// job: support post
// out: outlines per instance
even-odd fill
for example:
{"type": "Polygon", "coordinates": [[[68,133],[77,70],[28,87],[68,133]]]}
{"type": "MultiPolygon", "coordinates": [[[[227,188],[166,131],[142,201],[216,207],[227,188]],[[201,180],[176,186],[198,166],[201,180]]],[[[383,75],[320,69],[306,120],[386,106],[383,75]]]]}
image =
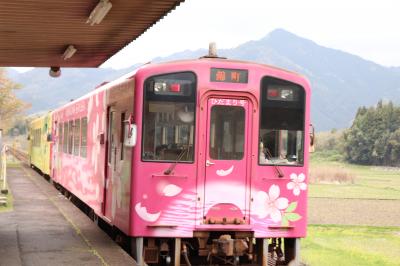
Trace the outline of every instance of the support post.
{"type": "Polygon", "coordinates": [[[284,248],[285,258],[286,263],[291,266],[299,266],[300,264],[300,238],[285,238],[284,248]]]}
{"type": "Polygon", "coordinates": [[[181,238],[175,238],[174,256],[174,266],[180,266],[181,250],[181,238]]]}
{"type": "Polygon", "coordinates": [[[0,164],[1,162],[0,169],[1,169],[0,176],[0,181],[2,181],[1,189],[1,193],[4,194],[8,194],[7,183],[7,170],[6,172],[7,161],[6,154],[7,150],[7,146],[5,145],[4,144],[0,151],[0,164]]]}
{"type": "Polygon", "coordinates": [[[143,237],[137,237],[135,238],[131,238],[131,252],[138,266],[145,266],[145,264],[143,254],[144,244],[143,237]]]}
{"type": "Polygon", "coordinates": [[[259,243],[258,251],[259,253],[257,257],[258,265],[264,266],[268,266],[268,255],[269,239],[267,238],[261,238],[263,239],[258,239],[257,243],[259,243]]]}

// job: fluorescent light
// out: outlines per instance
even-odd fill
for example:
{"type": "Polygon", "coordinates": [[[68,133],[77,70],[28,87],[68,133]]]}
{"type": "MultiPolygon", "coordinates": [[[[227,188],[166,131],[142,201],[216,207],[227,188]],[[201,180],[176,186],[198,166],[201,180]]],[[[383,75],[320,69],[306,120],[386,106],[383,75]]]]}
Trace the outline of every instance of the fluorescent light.
{"type": "Polygon", "coordinates": [[[102,23],[101,22],[110,10],[112,6],[111,2],[110,2],[107,0],[100,0],[99,2],[93,10],[90,15],[86,22],[87,23],[88,23],[92,26],[96,24],[102,23]]]}
{"type": "Polygon", "coordinates": [[[77,50],[73,45],[69,45],[65,51],[63,55],[63,59],[65,60],[69,59],[74,55],[77,50]]]}

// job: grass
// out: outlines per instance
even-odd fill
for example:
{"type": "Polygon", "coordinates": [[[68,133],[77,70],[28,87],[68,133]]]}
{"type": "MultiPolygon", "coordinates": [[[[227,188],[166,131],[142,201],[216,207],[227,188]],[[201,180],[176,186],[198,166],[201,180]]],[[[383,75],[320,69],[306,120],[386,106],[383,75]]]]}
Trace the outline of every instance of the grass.
{"type": "Polygon", "coordinates": [[[400,228],[355,226],[317,225],[310,225],[308,228],[308,237],[301,240],[301,253],[302,261],[308,265],[328,266],[332,265],[349,266],[360,265],[367,266],[372,265],[389,266],[400,265],[400,228]]]}
{"type": "MultiPolygon", "coordinates": [[[[400,227],[347,226],[343,225],[308,225],[308,237],[301,241],[301,256],[304,263],[311,266],[318,265],[335,265],[346,266],[361,265],[365,266],[376,265],[400,265],[400,227]]],[[[324,197],[354,199],[385,199],[400,200],[400,169],[383,167],[352,165],[335,159],[339,155],[333,154],[313,154],[310,166],[310,174],[309,197],[324,197]]]]}
{"type": "MultiPolygon", "coordinates": [[[[316,181],[309,185],[309,197],[316,197],[348,198],[363,199],[400,199],[400,169],[387,168],[383,167],[368,166],[352,165],[340,162],[322,161],[317,159],[311,161],[310,170],[311,174],[317,172],[321,172],[321,169],[336,169],[339,171],[347,171],[349,180],[346,182],[322,182],[316,181]]],[[[313,177],[311,181],[315,181],[317,178],[313,177]]]]}

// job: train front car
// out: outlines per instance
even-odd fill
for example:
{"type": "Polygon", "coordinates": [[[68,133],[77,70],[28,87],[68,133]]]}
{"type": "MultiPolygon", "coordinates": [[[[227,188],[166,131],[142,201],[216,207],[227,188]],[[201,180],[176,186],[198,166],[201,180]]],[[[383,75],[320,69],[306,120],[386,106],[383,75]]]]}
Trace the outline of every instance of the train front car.
{"type": "Polygon", "coordinates": [[[171,262],[179,266],[182,259],[187,265],[217,264],[222,265],[267,265],[269,259],[273,258],[287,264],[291,261],[298,264],[299,238],[306,236],[307,214],[307,181],[308,167],[310,86],[306,79],[294,73],[264,65],[214,58],[203,58],[198,60],[174,62],[147,66],[137,71],[135,78],[136,83],[134,121],[137,127],[137,143],[134,151],[130,231],[132,251],[138,262],[159,264],[171,262]]]}

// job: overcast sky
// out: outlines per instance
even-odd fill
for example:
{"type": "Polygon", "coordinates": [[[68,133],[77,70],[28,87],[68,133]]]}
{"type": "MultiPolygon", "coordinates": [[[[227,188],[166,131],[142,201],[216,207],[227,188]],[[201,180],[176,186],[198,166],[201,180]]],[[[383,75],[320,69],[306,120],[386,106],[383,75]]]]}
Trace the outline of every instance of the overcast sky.
{"type": "Polygon", "coordinates": [[[332,1],[306,0],[187,0],[180,6],[134,42],[104,64],[104,66],[117,68],[126,67],[138,62],[146,62],[157,56],[164,56],[187,49],[207,48],[210,41],[216,41],[218,48],[231,48],[247,41],[260,39],[276,28],[282,28],[302,37],[310,39],[321,45],[352,53],[385,66],[400,66],[400,0],[338,0],[332,1]]]}
{"type": "Polygon", "coordinates": [[[400,66],[400,0],[338,0],[332,1],[312,0],[187,0],[136,40],[105,63],[102,67],[124,68],[140,62],[147,62],[158,56],[165,56],[188,49],[193,50],[200,48],[207,48],[209,42],[215,41],[218,48],[232,48],[250,40],[258,40],[276,28],[282,28],[302,37],[310,39],[323,46],[342,50],[359,56],[385,66],[400,66]]]}

